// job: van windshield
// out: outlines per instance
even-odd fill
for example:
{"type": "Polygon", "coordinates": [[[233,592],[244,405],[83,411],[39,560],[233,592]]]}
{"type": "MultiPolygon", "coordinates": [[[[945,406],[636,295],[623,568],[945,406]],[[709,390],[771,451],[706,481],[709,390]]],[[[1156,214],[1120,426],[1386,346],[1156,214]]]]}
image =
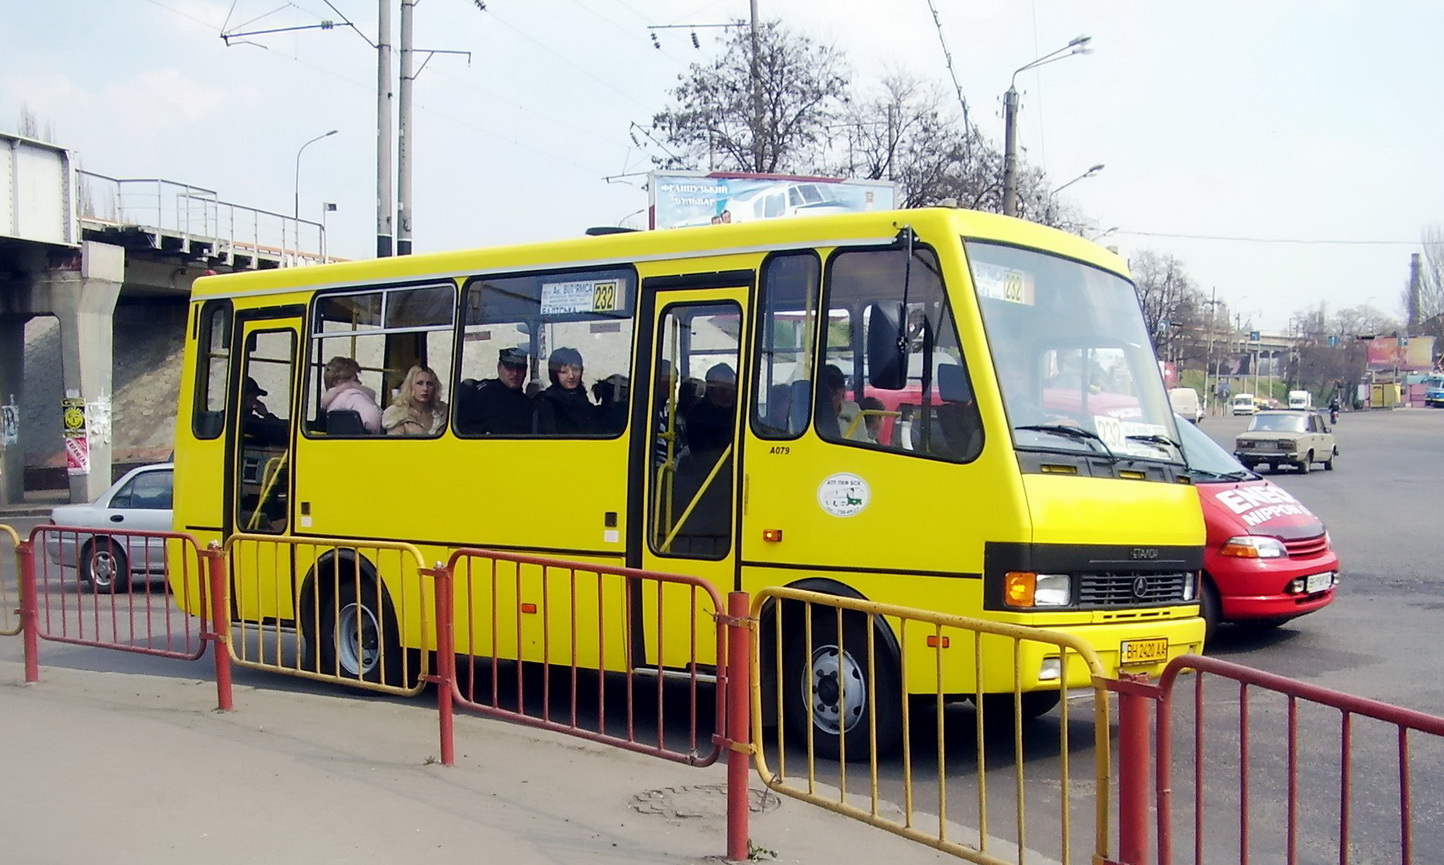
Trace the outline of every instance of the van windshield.
{"type": "Polygon", "coordinates": [[[1115,456],[1181,462],[1174,419],[1132,285],[1120,276],[1076,261],[1009,246],[974,241],[964,243],[983,321],[1016,448],[1032,450],[1107,452],[1115,456]]]}

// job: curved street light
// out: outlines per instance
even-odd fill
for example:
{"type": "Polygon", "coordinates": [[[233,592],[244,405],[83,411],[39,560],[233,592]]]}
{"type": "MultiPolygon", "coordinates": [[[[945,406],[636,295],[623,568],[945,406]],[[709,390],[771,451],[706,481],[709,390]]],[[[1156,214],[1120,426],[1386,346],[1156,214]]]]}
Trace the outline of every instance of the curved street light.
{"type": "Polygon", "coordinates": [[[1065,188],[1081,180],[1093,177],[1106,167],[1100,163],[1092,166],[1085,172],[1054,189],[1049,193],[1049,197],[1055,196],[1065,188]]]}
{"type": "Polygon", "coordinates": [[[1015,85],[1016,77],[1020,73],[1075,54],[1090,53],[1091,36],[1081,35],[1069,41],[1065,46],[1042,56],[1015,70],[1010,79],[1010,85],[1004,96],[1005,142],[1004,167],[1003,214],[1011,216],[1017,216],[1016,197],[1017,190],[1016,165],[1016,116],[1018,97],[1015,85]]]}
{"type": "Polygon", "coordinates": [[[327,137],[337,134],[338,130],[334,129],[307,141],[297,150],[294,185],[294,208],[293,217],[299,222],[299,176],[301,155],[308,146],[327,137]]]}

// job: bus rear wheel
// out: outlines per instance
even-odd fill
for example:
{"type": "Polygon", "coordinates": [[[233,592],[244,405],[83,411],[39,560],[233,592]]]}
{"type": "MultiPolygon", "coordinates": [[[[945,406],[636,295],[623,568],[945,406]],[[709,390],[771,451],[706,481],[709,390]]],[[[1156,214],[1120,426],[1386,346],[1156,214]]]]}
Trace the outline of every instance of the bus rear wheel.
{"type": "Polygon", "coordinates": [[[406,688],[412,683],[403,681],[403,651],[400,645],[396,618],[384,591],[369,579],[342,581],[319,599],[319,633],[307,636],[308,652],[314,651],[320,672],[346,679],[406,688]]]}
{"type": "Polygon", "coordinates": [[[866,760],[875,748],[880,757],[894,749],[901,738],[901,690],[899,661],[876,627],[873,639],[873,681],[869,683],[867,616],[845,611],[840,640],[835,612],[823,611],[813,617],[810,646],[805,631],[800,625],[788,641],[783,660],[783,714],[786,727],[800,742],[806,742],[810,728],[815,756],[828,759],[866,760]]]}

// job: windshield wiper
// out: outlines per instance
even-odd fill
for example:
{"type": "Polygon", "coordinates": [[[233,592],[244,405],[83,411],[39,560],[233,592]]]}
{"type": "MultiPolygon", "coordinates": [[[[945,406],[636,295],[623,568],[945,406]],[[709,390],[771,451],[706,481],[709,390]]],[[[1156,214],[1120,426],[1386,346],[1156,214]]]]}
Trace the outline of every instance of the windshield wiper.
{"type": "Polygon", "coordinates": [[[1025,430],[1049,433],[1071,438],[1091,442],[1096,442],[1111,459],[1117,460],[1117,456],[1102,438],[1095,433],[1080,426],[1069,424],[1057,423],[1059,424],[1031,424],[1014,426],[1014,430],[1025,430]]]}
{"type": "Polygon", "coordinates": [[[1139,441],[1163,445],[1167,444],[1181,451],[1182,447],[1181,443],[1161,434],[1136,434],[1126,436],[1127,440],[1139,441]]]}

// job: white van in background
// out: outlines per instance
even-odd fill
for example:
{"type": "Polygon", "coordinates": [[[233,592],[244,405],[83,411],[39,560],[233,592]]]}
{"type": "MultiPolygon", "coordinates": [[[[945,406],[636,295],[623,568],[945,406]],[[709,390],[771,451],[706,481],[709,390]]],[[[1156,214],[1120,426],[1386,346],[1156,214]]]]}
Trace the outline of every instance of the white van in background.
{"type": "Polygon", "coordinates": [[[1200,423],[1204,415],[1202,404],[1195,389],[1187,387],[1177,387],[1169,389],[1168,394],[1169,400],[1174,413],[1189,420],[1195,424],[1200,423]]]}
{"type": "Polygon", "coordinates": [[[1313,408],[1311,392],[1304,390],[1294,390],[1288,392],[1288,407],[1291,409],[1301,409],[1308,410],[1313,408]]]}
{"type": "Polygon", "coordinates": [[[1257,407],[1252,393],[1240,393],[1233,396],[1231,402],[1231,413],[1234,415],[1252,415],[1256,413],[1257,407]]]}

